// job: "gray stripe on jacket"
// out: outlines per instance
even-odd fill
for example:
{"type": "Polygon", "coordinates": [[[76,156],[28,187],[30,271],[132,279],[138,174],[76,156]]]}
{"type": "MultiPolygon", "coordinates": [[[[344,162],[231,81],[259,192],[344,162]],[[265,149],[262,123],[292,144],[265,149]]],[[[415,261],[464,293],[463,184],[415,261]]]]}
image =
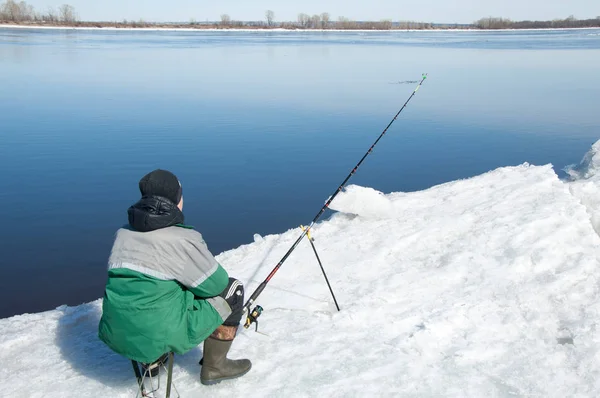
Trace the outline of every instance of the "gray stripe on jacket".
{"type": "Polygon", "coordinates": [[[227,319],[232,312],[232,310],[229,305],[225,299],[219,296],[218,296],[206,299],[215,309],[219,314],[223,320],[224,321],[227,319]]]}
{"type": "Polygon", "coordinates": [[[194,288],[198,286],[211,276],[217,269],[219,265],[207,247],[200,233],[194,230],[175,226],[148,232],[139,232],[126,228],[122,228],[117,231],[114,244],[109,259],[109,269],[120,268],[125,268],[144,273],[162,280],[176,280],[189,288],[194,288]]]}

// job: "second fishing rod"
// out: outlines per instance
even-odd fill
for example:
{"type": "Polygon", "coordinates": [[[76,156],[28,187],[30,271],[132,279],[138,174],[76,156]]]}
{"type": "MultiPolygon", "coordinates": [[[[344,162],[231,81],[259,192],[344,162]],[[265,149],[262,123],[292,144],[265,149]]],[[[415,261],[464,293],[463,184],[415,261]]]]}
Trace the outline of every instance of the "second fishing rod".
{"type": "Polygon", "coordinates": [[[366,158],[372,151],[404,109],[416,93],[427,77],[427,74],[423,74],[421,79],[412,93],[379,136],[344,180],[323,206],[311,222],[309,226],[302,228],[302,233],[285,254],[262,283],[255,290],[244,305],[243,310],[247,313],[247,318],[244,327],[247,328],[253,323],[255,323],[262,312],[262,307],[256,306],[252,311],[250,308],[282,265],[296,248],[301,241],[310,231],[310,230],[329,206],[334,199],[342,190],[349,180],[356,172],[366,158]]]}

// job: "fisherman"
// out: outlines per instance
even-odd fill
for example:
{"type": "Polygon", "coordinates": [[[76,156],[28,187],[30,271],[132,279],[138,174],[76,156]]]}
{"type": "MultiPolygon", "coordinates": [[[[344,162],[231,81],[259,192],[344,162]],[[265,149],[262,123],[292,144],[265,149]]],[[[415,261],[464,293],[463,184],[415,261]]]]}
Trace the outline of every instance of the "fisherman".
{"type": "Polygon", "coordinates": [[[142,198],[128,209],[128,224],[117,231],[109,259],[107,280],[99,325],[99,338],[113,351],[148,367],[169,353],[183,354],[204,342],[200,379],[202,384],[209,385],[245,375],[252,365],[249,359],[230,360],[227,356],[237,332],[243,313],[244,289],[240,281],[231,277],[212,255],[199,232],[184,223],[182,186],[177,177],[169,171],[157,169],[144,176],[138,183],[142,198]]]}

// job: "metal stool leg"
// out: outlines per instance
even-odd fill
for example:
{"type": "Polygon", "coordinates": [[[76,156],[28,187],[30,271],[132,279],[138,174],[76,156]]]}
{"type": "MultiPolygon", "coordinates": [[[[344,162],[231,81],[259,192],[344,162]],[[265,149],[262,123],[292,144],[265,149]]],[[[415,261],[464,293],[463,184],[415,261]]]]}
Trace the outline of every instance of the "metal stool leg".
{"type": "MultiPolygon", "coordinates": [[[[141,397],[145,396],[145,387],[143,382],[143,378],[140,371],[139,366],[137,361],[131,360],[132,363],[134,371],[138,384],[138,394],[141,390],[141,397]]],[[[136,396],[137,398],[137,393],[136,396]]]]}
{"type": "Polygon", "coordinates": [[[168,369],[165,365],[164,360],[158,361],[151,364],[142,364],[146,367],[143,376],[140,369],[141,364],[133,360],[131,361],[133,366],[135,375],[138,383],[138,391],[135,398],[137,398],[141,391],[141,397],[154,397],[160,388],[160,373],[157,378],[158,386],[155,388],[152,375],[151,374],[153,368],[158,367],[162,367],[167,373],[167,381],[166,394],[165,398],[171,398],[171,386],[175,391],[178,398],[180,397],[179,393],[173,382],[172,373],[173,375],[174,352],[169,352],[167,358],[169,362],[168,369]],[[147,376],[150,378],[151,390],[147,392],[144,383],[144,381],[147,376]]]}
{"type": "Polygon", "coordinates": [[[172,381],[172,374],[173,368],[174,356],[173,352],[170,352],[169,355],[168,375],[167,380],[167,385],[166,398],[170,398],[171,389],[172,381]]]}

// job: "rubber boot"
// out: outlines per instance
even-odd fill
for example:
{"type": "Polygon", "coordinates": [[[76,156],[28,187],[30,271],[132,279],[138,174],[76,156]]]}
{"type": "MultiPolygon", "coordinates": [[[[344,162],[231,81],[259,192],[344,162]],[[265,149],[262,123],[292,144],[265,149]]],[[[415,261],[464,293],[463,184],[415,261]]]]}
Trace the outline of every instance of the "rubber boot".
{"type": "Polygon", "coordinates": [[[234,338],[237,331],[237,327],[225,326],[220,326],[215,332],[204,341],[204,345],[201,374],[201,383],[205,385],[211,385],[216,384],[224,380],[232,379],[243,376],[250,370],[252,365],[250,360],[246,359],[233,360],[226,358],[231,346],[234,338]]]}

